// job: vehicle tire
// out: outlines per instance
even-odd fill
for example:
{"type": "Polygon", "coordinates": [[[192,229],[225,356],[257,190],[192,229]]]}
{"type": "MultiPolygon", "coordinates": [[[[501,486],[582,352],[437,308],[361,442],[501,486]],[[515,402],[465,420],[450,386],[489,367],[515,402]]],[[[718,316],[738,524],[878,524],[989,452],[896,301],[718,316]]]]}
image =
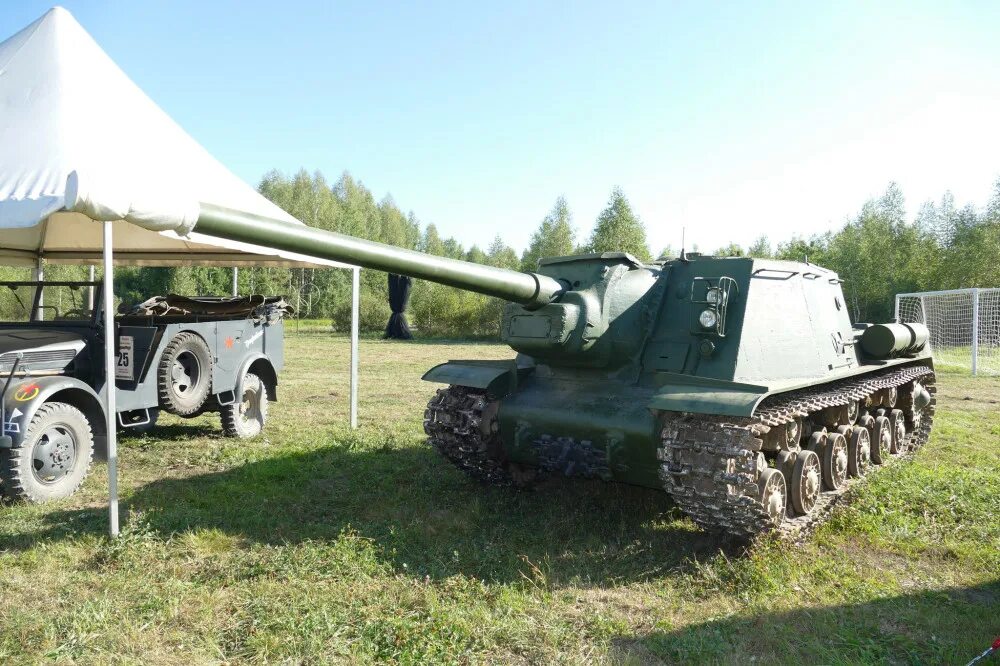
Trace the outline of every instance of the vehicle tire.
{"type": "Polygon", "coordinates": [[[202,406],[210,393],[212,370],[212,354],[206,342],[197,334],[190,332],[180,332],[168,343],[160,359],[157,376],[160,407],[171,413],[182,416],[194,415],[202,406]]]}
{"type": "Polygon", "coordinates": [[[39,407],[28,425],[20,445],[9,449],[0,449],[0,477],[3,483],[3,492],[7,497],[32,503],[41,503],[70,496],[78,489],[90,470],[93,454],[93,436],[91,427],[84,414],[74,406],[59,402],[48,402],[39,407]]]}
{"type": "Polygon", "coordinates": [[[268,396],[266,384],[256,375],[248,372],[243,378],[243,394],[240,399],[229,405],[221,405],[220,412],[223,431],[226,436],[243,439],[255,437],[262,432],[268,418],[268,396]]]}

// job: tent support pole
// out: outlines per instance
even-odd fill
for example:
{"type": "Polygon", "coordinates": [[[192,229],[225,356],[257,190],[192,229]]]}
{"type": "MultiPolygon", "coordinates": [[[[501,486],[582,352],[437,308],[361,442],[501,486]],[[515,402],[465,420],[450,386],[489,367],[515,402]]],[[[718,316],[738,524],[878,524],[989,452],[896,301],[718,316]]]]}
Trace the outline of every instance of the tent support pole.
{"type": "Polygon", "coordinates": [[[358,376],[359,354],[359,314],[360,268],[354,267],[352,271],[352,298],[351,331],[350,380],[350,425],[352,429],[357,428],[358,414],[358,376]]]}
{"type": "Polygon", "coordinates": [[[113,244],[112,221],[105,221],[103,229],[103,264],[104,270],[103,283],[104,349],[105,380],[104,395],[107,442],[107,462],[109,493],[109,534],[113,538],[119,535],[116,421],[116,388],[115,375],[116,357],[115,350],[116,336],[114,315],[113,262],[113,244]]]}
{"type": "MultiPolygon", "coordinates": [[[[36,260],[36,265],[34,273],[34,277],[35,281],[40,282],[44,281],[44,261],[40,254],[36,260]]],[[[43,307],[44,303],[44,288],[38,292],[38,310],[36,314],[39,321],[44,320],[44,311],[43,307]]]]}
{"type": "Polygon", "coordinates": [[[234,266],[232,274],[232,292],[231,294],[234,298],[238,296],[238,276],[239,268],[234,266]]]}
{"type": "MultiPolygon", "coordinates": [[[[95,298],[94,287],[90,286],[88,289],[88,309],[93,311],[95,298]]],[[[88,279],[91,283],[95,281],[95,266],[91,264],[88,268],[88,279]]]]}

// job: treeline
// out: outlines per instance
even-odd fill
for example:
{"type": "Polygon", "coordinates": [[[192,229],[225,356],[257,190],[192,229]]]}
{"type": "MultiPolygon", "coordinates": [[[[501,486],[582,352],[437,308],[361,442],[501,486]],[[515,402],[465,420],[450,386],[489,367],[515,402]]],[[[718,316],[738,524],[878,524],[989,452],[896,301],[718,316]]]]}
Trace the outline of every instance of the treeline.
{"type": "Polygon", "coordinates": [[[847,220],[839,230],[806,238],[798,237],[779,243],[773,249],[767,237],[763,235],[747,250],[733,244],[719,249],[716,254],[722,256],[748,256],[810,261],[836,271],[845,281],[843,288],[855,321],[887,321],[893,316],[894,298],[897,293],[977,287],[1000,287],[1000,182],[998,178],[990,199],[982,209],[970,204],[959,207],[949,191],[937,202],[929,201],[920,206],[912,222],[908,221],[902,191],[892,183],[881,197],[866,202],[857,215],[847,220]]]}
{"type": "MultiPolygon", "coordinates": [[[[996,181],[992,198],[981,208],[970,203],[960,207],[948,191],[939,202],[925,202],[909,220],[902,191],[892,182],[882,196],[867,202],[836,231],[780,241],[775,245],[763,234],[748,248],[730,243],[711,252],[718,256],[749,256],[813,262],[836,271],[845,279],[844,291],[855,321],[885,321],[891,319],[895,293],[980,286],[1000,286],[1000,180],[996,181]]],[[[476,245],[466,248],[453,238],[442,239],[433,223],[423,226],[412,213],[404,215],[390,197],[376,203],[370,191],[346,173],[331,188],[320,174],[299,173],[290,178],[274,171],[261,180],[260,191],[306,224],[434,254],[508,268],[535,271],[539,258],[591,252],[626,251],[645,261],[677,256],[670,246],[655,254],[649,249],[644,226],[619,188],[615,188],[586,238],[579,239],[568,202],[560,196],[532,234],[529,245],[520,256],[497,235],[485,250],[476,245]]],[[[418,280],[413,288],[409,320],[424,335],[496,337],[503,304],[499,300],[418,280]]],[[[291,271],[289,286],[303,303],[303,316],[331,318],[335,329],[348,326],[348,277],[344,271],[291,271]]],[[[362,328],[381,331],[389,315],[384,273],[362,270],[362,328]]]]}
{"type": "MultiPolygon", "coordinates": [[[[901,292],[1000,285],[1000,179],[989,202],[981,209],[970,203],[959,208],[951,194],[921,205],[912,221],[908,219],[901,190],[893,183],[879,198],[869,201],[837,231],[772,243],[764,234],[748,248],[731,243],[712,252],[720,256],[754,256],[812,262],[837,271],[845,280],[844,290],[855,321],[885,321],[891,317],[894,295],[901,292]]],[[[578,238],[569,203],[561,196],[540,222],[521,256],[498,235],[485,246],[465,247],[453,238],[442,238],[434,224],[422,224],[412,212],[404,213],[390,196],[377,201],[371,191],[346,172],[332,185],[321,174],[302,171],[290,177],[275,171],[265,175],[258,186],[261,193],[310,226],[433,254],[511,269],[534,270],[542,257],[605,251],[627,251],[644,261],[677,256],[670,246],[653,255],[643,226],[621,189],[615,188],[586,238],[578,238]]],[[[329,320],[335,330],[347,331],[350,321],[350,274],[346,270],[313,268],[254,268],[239,270],[240,293],[284,294],[296,307],[301,318],[329,320]]],[[[414,285],[407,317],[421,336],[496,337],[503,305],[499,300],[419,280],[414,285]]],[[[131,303],[161,293],[228,295],[231,288],[231,268],[184,267],[180,268],[121,268],[116,271],[116,290],[122,299],[131,303]]],[[[369,332],[383,330],[390,314],[385,273],[365,269],[361,273],[361,328],[369,332]]],[[[84,268],[52,266],[45,271],[48,279],[83,279],[84,268]]],[[[0,279],[28,278],[26,269],[0,269],[0,279]]],[[[766,217],[760,217],[760,225],[767,227],[766,217]]]]}

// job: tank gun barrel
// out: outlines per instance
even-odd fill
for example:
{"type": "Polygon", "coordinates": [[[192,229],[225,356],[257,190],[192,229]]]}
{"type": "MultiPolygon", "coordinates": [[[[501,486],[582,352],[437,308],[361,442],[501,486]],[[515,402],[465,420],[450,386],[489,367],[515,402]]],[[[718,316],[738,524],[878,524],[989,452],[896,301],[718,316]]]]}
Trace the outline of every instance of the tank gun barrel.
{"type": "Polygon", "coordinates": [[[518,303],[530,308],[546,304],[565,289],[564,285],[552,278],[534,273],[516,271],[422,253],[353,237],[203,203],[194,231],[235,241],[267,246],[308,256],[332,260],[422,279],[476,292],[518,303]]]}

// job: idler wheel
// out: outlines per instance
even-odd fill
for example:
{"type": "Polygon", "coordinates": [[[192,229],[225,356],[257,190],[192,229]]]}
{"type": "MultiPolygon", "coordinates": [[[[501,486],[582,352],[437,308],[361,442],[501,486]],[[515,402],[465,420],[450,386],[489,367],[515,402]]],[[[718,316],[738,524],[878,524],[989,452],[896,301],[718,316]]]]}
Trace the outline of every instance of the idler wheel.
{"type": "Polygon", "coordinates": [[[854,428],[848,441],[848,471],[851,477],[859,477],[866,474],[871,464],[871,440],[868,430],[859,426],[854,428]]]}
{"type": "Polygon", "coordinates": [[[822,475],[820,459],[816,452],[811,450],[804,450],[798,455],[791,478],[791,495],[793,506],[798,513],[803,514],[809,513],[815,505],[822,488],[822,475]]]}
{"type": "Polygon", "coordinates": [[[787,507],[787,490],[784,475],[776,468],[767,468],[761,474],[758,482],[759,492],[759,501],[775,527],[779,526],[785,518],[787,507]]]}
{"type": "Polygon", "coordinates": [[[916,379],[904,388],[900,406],[903,410],[907,420],[906,423],[913,430],[919,430],[921,426],[924,409],[931,403],[932,398],[929,392],[923,384],[920,379],[916,379]]]}
{"type": "Polygon", "coordinates": [[[837,490],[846,482],[848,471],[848,441],[840,432],[828,434],[822,462],[823,479],[825,487],[829,490],[837,490]]]}
{"type": "Polygon", "coordinates": [[[891,454],[900,454],[905,453],[908,447],[904,412],[898,409],[894,409],[889,413],[889,418],[891,425],[892,439],[891,454]]]}

